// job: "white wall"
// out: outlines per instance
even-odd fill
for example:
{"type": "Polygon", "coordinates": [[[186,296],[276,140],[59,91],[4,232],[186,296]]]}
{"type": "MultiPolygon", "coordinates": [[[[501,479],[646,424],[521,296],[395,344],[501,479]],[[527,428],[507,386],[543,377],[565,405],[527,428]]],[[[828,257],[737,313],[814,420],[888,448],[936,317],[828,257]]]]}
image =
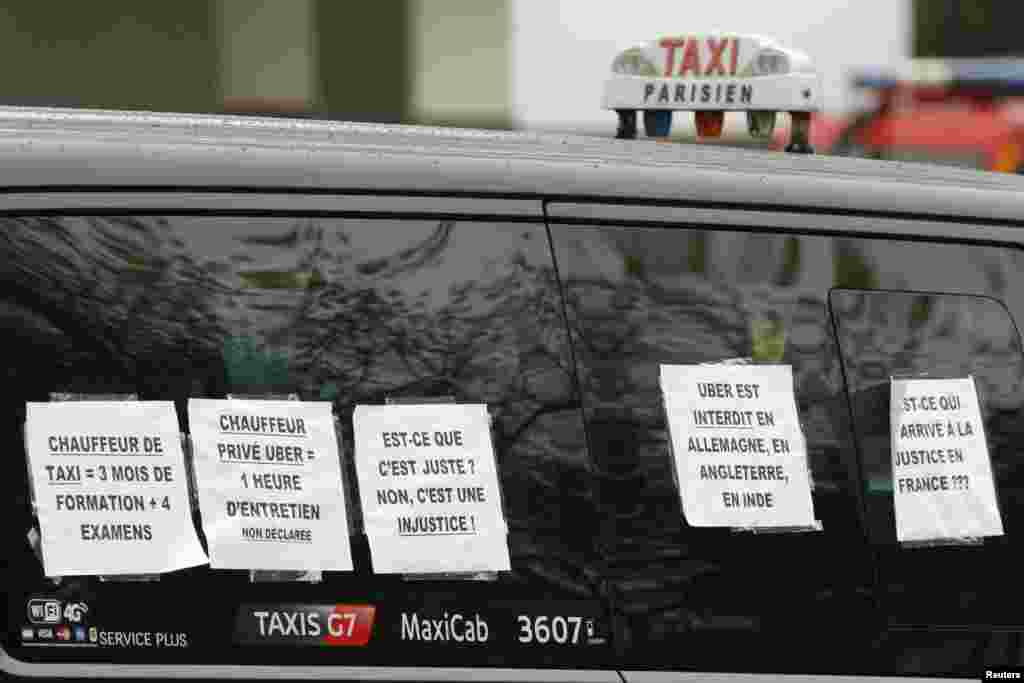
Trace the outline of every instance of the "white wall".
{"type": "Polygon", "coordinates": [[[298,109],[311,108],[319,102],[314,40],[312,0],[292,0],[286,4],[267,0],[218,0],[221,49],[221,96],[225,101],[266,99],[272,102],[289,103],[298,109]]]}
{"type": "MultiPolygon", "coordinates": [[[[720,0],[716,2],[688,2],[684,0],[630,0],[626,2],[600,2],[596,0],[518,0],[512,4],[512,96],[514,121],[521,127],[539,130],[574,130],[584,133],[607,133],[615,130],[615,115],[600,108],[602,82],[617,51],[632,44],[653,40],[662,35],[698,34],[714,31],[763,34],[811,55],[824,77],[826,111],[848,110],[855,101],[846,85],[850,69],[898,64],[908,56],[910,47],[910,0],[720,0]]],[[[727,117],[727,130],[745,130],[742,117],[727,117]]],[[[682,131],[683,119],[692,123],[692,117],[678,117],[674,130],[682,131]]]]}
{"type": "Polygon", "coordinates": [[[412,117],[421,122],[437,122],[467,125],[509,125],[511,116],[512,98],[510,54],[512,47],[509,34],[511,20],[508,0],[416,0],[410,3],[412,78],[411,107],[412,117]]]}

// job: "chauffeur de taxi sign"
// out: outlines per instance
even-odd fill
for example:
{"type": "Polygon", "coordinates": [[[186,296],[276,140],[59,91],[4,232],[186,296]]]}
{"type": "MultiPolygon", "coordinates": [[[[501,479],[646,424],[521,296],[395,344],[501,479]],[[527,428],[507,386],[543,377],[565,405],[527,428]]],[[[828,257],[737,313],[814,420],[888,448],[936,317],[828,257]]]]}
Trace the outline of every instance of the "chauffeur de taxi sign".
{"type": "Polygon", "coordinates": [[[668,36],[621,52],[615,59],[604,88],[603,107],[617,111],[619,118],[618,138],[636,137],[636,110],[643,110],[645,131],[649,137],[666,137],[670,132],[672,111],[695,111],[698,135],[710,137],[720,136],[726,111],[746,111],[749,131],[756,137],[769,137],[773,131],[777,111],[788,111],[793,119],[793,137],[787,151],[811,152],[807,141],[810,113],[821,110],[822,90],[821,79],[808,56],[763,37],[726,34],[668,36]]]}

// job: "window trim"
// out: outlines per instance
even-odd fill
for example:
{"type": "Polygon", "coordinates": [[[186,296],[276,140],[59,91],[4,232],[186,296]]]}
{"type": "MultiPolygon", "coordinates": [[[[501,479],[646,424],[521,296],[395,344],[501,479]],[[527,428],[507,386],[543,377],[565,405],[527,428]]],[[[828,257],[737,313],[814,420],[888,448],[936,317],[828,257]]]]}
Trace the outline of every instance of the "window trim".
{"type": "Polygon", "coordinates": [[[767,211],[674,206],[547,202],[545,208],[548,224],[574,224],[600,226],[606,225],[624,227],[678,227],[725,230],[731,232],[770,232],[796,235],[888,238],[909,241],[950,242],[997,246],[1024,246],[1024,232],[1021,228],[984,223],[984,218],[972,221],[954,219],[942,220],[919,218],[893,218],[816,210],[796,212],[767,211]]]}
{"type": "Polygon", "coordinates": [[[346,214],[404,217],[459,218],[466,220],[498,220],[504,222],[543,221],[543,212],[541,200],[393,195],[299,193],[198,191],[175,191],[112,192],[98,191],[28,191],[0,192],[0,214],[65,215],[120,215],[128,213],[135,215],[248,215],[286,214],[290,216],[342,216],[346,214]]]}

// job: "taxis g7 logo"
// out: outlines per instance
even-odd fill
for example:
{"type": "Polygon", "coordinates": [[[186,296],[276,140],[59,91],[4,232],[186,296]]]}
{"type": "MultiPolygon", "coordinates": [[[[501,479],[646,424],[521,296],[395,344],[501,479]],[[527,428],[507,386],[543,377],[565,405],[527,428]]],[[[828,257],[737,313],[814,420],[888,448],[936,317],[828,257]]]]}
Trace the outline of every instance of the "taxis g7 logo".
{"type": "Polygon", "coordinates": [[[429,617],[422,617],[416,613],[409,614],[402,612],[401,617],[401,639],[410,641],[433,642],[483,643],[488,641],[490,633],[488,624],[478,613],[468,617],[460,613],[444,612],[439,618],[429,617]]]}
{"type": "Polygon", "coordinates": [[[240,610],[236,624],[236,640],[244,644],[276,644],[338,646],[365,646],[372,636],[376,608],[369,605],[292,605],[243,606],[240,610]]]}

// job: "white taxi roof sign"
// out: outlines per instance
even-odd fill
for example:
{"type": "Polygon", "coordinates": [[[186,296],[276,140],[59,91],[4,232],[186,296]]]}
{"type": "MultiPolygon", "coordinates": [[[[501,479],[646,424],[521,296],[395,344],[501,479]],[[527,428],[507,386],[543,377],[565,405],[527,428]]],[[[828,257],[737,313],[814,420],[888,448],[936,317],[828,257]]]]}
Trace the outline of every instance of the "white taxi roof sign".
{"type": "Polygon", "coordinates": [[[807,55],[781,45],[770,39],[758,36],[727,34],[691,34],[665,37],[627,49],[616,56],[605,84],[602,104],[604,109],[621,110],[717,111],[769,111],[812,112],[821,110],[823,90],[820,75],[807,55]]]}

